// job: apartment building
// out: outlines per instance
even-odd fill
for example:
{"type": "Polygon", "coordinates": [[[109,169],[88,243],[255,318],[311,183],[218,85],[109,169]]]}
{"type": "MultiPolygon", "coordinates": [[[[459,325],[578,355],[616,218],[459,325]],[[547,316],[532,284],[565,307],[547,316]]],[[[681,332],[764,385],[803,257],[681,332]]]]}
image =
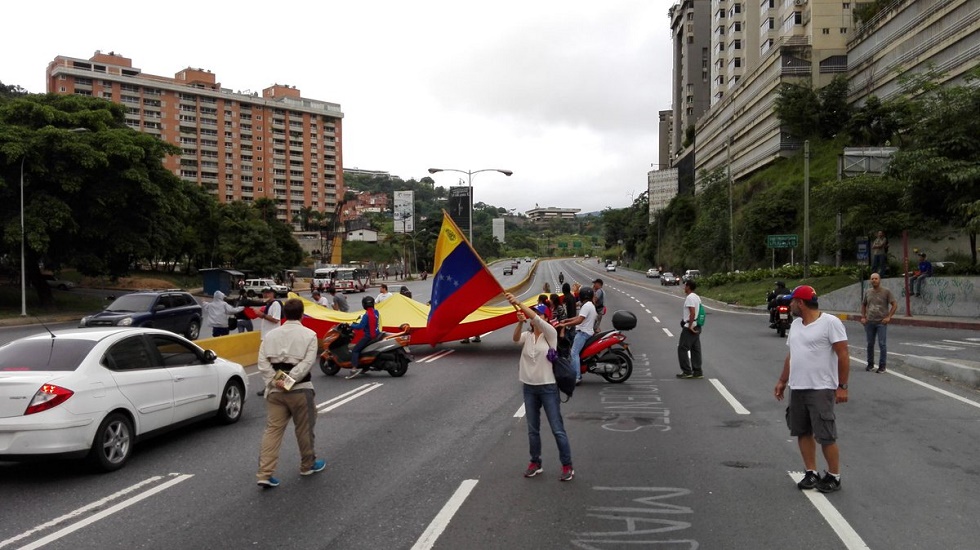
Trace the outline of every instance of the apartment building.
{"type": "Polygon", "coordinates": [[[683,0],[669,9],[668,14],[670,21],[673,50],[672,98],[673,102],[673,131],[670,148],[676,157],[684,152],[685,133],[710,106],[711,59],[710,54],[710,14],[711,0],[683,0]]]}
{"type": "Polygon", "coordinates": [[[540,223],[545,223],[556,220],[563,219],[572,220],[576,219],[576,215],[582,209],[574,208],[536,207],[525,212],[530,222],[537,224],[540,223]]]}
{"type": "Polygon", "coordinates": [[[672,199],[678,194],[679,180],[678,169],[674,168],[666,168],[668,169],[652,170],[647,173],[648,187],[649,215],[649,223],[653,223],[656,217],[661,211],[665,209],[672,199]]]}
{"type": "MultiPolygon", "coordinates": [[[[695,171],[699,179],[702,174],[730,165],[732,177],[738,179],[802,147],[800,140],[783,132],[774,110],[778,87],[784,83],[810,83],[817,88],[827,85],[834,77],[847,72],[847,42],[853,30],[852,3],[835,0],[751,0],[740,3],[742,50],[746,55],[736,64],[732,56],[724,56],[724,65],[729,68],[727,86],[711,107],[697,120],[695,150],[695,171]],[[756,20],[758,25],[754,29],[747,26],[756,20]]],[[[725,14],[733,14],[734,0],[728,0],[725,14]]],[[[728,44],[735,39],[734,34],[721,52],[735,52],[728,44]]],[[[721,0],[710,0],[720,7],[721,0]]]]}
{"type": "Polygon", "coordinates": [[[165,166],[183,179],[201,185],[217,197],[220,202],[245,201],[267,198],[275,201],[278,218],[299,228],[302,209],[308,207],[320,212],[334,212],[344,195],[342,141],[342,112],[339,104],[306,98],[293,86],[276,84],[258,92],[224,89],[210,70],[187,68],[177,72],[173,78],[148,74],[133,66],[132,60],[114,52],[104,53],[97,51],[90,59],[57,56],[47,67],[47,92],[58,94],[75,94],[102,98],[125,106],[125,124],[136,130],[156,136],[181,148],[181,154],[165,159],[165,166]]]}
{"type": "Polygon", "coordinates": [[[849,52],[847,61],[850,80],[849,102],[861,105],[869,95],[875,95],[882,99],[892,98],[901,91],[899,77],[902,72],[920,73],[932,67],[945,75],[943,84],[962,85],[965,74],[980,63],[980,3],[975,0],[898,0],[859,26],[848,43],[849,52]]]}
{"type": "MultiPolygon", "coordinates": [[[[711,44],[712,62],[711,105],[715,105],[724,98],[728,89],[737,85],[742,78],[747,68],[754,66],[758,62],[761,33],[756,30],[760,28],[761,9],[755,9],[756,0],[711,0],[712,26],[711,44]]],[[[774,4],[776,0],[768,0],[766,4],[774,4]]]]}

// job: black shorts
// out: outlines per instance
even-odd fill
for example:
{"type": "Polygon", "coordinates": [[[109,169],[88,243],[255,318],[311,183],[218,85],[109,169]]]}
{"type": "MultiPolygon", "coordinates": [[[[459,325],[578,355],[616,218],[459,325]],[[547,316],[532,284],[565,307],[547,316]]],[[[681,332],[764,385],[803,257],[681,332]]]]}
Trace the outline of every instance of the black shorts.
{"type": "Polygon", "coordinates": [[[822,445],[834,443],[837,437],[834,407],[836,398],[836,391],[828,388],[818,390],[791,390],[789,405],[786,410],[786,422],[792,436],[801,436],[813,434],[817,442],[822,445]]]}

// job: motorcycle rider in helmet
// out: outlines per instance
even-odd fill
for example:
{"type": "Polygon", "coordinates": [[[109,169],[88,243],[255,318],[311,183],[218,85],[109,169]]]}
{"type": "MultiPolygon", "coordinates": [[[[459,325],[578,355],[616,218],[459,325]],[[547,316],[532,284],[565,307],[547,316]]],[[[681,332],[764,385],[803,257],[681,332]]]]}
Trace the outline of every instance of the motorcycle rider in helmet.
{"type": "Polygon", "coordinates": [[[767,296],[768,305],[767,306],[770,316],[770,324],[769,328],[775,328],[776,314],[779,297],[785,295],[790,295],[791,291],[786,287],[784,281],[776,281],[774,289],[769,292],[767,296]]]}
{"type": "Polygon", "coordinates": [[[361,339],[356,343],[351,351],[351,359],[352,373],[345,378],[349,379],[353,379],[367,371],[368,368],[359,366],[359,359],[360,353],[368,344],[373,338],[380,334],[381,330],[380,317],[379,313],[375,308],[375,299],[370,296],[365,296],[362,300],[362,306],[365,311],[363,315],[351,325],[352,329],[364,331],[361,339]]]}

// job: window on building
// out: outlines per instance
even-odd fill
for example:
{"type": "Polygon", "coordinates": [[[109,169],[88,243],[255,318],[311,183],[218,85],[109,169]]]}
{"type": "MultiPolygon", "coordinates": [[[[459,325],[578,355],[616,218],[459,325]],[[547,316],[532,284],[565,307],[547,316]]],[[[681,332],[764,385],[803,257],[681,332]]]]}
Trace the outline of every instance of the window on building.
{"type": "Polygon", "coordinates": [[[845,34],[847,33],[847,29],[846,27],[842,27],[841,29],[840,27],[840,34],[845,34]]]}
{"type": "Polygon", "coordinates": [[[737,50],[741,50],[741,39],[737,39],[733,41],[732,49],[737,50]]]}
{"type": "Polygon", "coordinates": [[[794,14],[794,24],[797,25],[801,25],[802,23],[802,12],[800,11],[795,11],[794,14]]]}
{"type": "Polygon", "coordinates": [[[849,2],[845,2],[843,3],[842,4],[842,9],[846,10],[850,9],[850,4],[849,2]]]}
{"type": "Polygon", "coordinates": [[[829,35],[830,33],[830,29],[828,28],[823,28],[822,30],[822,34],[825,35],[829,35]]]}

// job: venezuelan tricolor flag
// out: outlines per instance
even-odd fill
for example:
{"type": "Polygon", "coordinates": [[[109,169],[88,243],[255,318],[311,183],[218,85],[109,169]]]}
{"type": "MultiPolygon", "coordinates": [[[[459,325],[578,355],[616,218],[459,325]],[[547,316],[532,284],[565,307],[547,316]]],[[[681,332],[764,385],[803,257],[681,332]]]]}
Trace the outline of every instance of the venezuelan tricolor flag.
{"type": "Polygon", "coordinates": [[[435,270],[427,328],[431,340],[436,341],[456,327],[461,321],[492,298],[502,293],[503,289],[447,213],[443,210],[444,218],[435,249],[435,270]]]}

